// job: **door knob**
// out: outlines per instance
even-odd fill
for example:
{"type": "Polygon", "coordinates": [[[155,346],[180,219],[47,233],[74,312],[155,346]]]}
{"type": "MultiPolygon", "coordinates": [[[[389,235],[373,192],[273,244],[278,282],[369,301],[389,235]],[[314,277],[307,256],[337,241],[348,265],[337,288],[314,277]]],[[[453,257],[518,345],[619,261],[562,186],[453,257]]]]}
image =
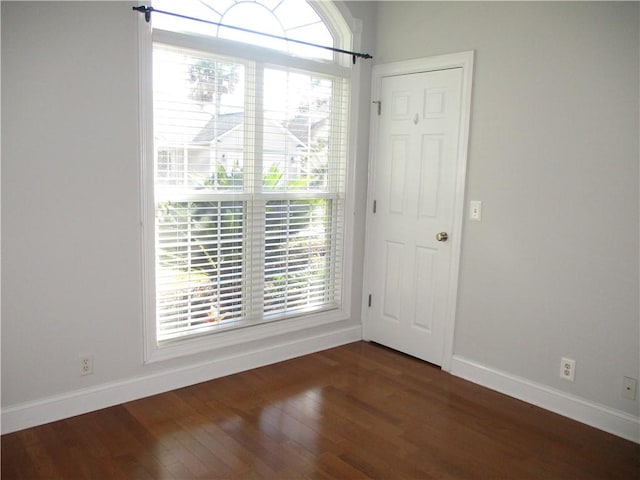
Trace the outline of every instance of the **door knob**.
{"type": "Polygon", "coordinates": [[[446,242],[448,239],[448,234],[445,232],[441,232],[436,234],[436,240],[440,242],[446,242]]]}

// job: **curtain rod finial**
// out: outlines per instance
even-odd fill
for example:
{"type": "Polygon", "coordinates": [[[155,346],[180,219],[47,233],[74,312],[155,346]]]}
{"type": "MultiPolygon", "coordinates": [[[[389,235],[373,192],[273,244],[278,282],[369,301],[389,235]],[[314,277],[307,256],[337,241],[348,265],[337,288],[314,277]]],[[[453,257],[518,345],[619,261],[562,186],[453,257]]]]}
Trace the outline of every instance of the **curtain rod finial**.
{"type": "Polygon", "coordinates": [[[145,20],[148,24],[149,23],[151,18],[151,11],[152,13],[154,7],[141,5],[141,6],[136,7],[132,7],[132,10],[145,14],[145,20]]]}

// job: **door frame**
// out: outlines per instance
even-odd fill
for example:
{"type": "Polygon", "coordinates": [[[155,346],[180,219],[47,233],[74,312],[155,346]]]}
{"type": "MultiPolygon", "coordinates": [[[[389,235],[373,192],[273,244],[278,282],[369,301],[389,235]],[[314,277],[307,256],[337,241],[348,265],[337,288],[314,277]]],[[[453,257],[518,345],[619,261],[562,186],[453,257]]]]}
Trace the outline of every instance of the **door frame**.
{"type": "Polygon", "coordinates": [[[369,341],[368,328],[369,296],[371,289],[369,278],[369,257],[372,247],[369,233],[373,212],[373,187],[375,183],[375,173],[379,125],[377,111],[373,104],[378,101],[381,90],[382,79],[387,77],[458,68],[462,68],[462,80],[460,104],[461,116],[458,143],[458,155],[456,161],[456,178],[453,211],[453,226],[451,238],[451,255],[444,324],[444,346],[441,370],[450,371],[453,353],[462,236],[465,207],[465,197],[466,177],[471,110],[471,103],[474,57],[474,51],[462,52],[375,65],[372,71],[372,105],[370,127],[366,227],[365,231],[364,278],[363,285],[362,318],[363,338],[369,341]]]}

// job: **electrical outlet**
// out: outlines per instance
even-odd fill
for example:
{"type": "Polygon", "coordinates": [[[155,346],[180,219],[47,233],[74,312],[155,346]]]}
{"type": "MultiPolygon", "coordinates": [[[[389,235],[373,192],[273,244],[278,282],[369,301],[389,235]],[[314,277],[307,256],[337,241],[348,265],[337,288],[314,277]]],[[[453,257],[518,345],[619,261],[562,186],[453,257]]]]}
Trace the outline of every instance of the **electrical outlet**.
{"type": "Polygon", "coordinates": [[[563,357],[561,360],[561,369],[560,374],[561,378],[570,381],[574,382],[575,374],[576,362],[574,359],[570,359],[563,357]]]}
{"type": "Polygon", "coordinates": [[[91,355],[85,355],[79,357],[80,365],[80,374],[81,376],[88,375],[93,373],[93,360],[91,355]]]}
{"type": "Polygon", "coordinates": [[[623,377],[623,386],[622,397],[629,400],[635,400],[636,398],[637,383],[637,379],[629,377],[623,377]]]}

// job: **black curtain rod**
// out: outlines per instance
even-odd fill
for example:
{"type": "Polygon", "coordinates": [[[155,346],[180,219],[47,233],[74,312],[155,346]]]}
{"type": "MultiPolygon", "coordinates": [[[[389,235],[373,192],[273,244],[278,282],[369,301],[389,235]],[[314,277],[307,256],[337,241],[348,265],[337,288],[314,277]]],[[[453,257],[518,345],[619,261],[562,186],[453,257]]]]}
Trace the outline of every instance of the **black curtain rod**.
{"type": "Polygon", "coordinates": [[[235,26],[223,24],[198,18],[156,9],[154,7],[141,5],[143,6],[132,7],[133,10],[145,14],[145,18],[146,22],[150,22],[152,12],[163,14],[199,22],[240,31],[295,43],[345,54],[352,56],[353,64],[355,64],[357,58],[369,59],[373,58],[370,54],[351,51],[312,43],[308,42],[256,31],[235,26]]]}

